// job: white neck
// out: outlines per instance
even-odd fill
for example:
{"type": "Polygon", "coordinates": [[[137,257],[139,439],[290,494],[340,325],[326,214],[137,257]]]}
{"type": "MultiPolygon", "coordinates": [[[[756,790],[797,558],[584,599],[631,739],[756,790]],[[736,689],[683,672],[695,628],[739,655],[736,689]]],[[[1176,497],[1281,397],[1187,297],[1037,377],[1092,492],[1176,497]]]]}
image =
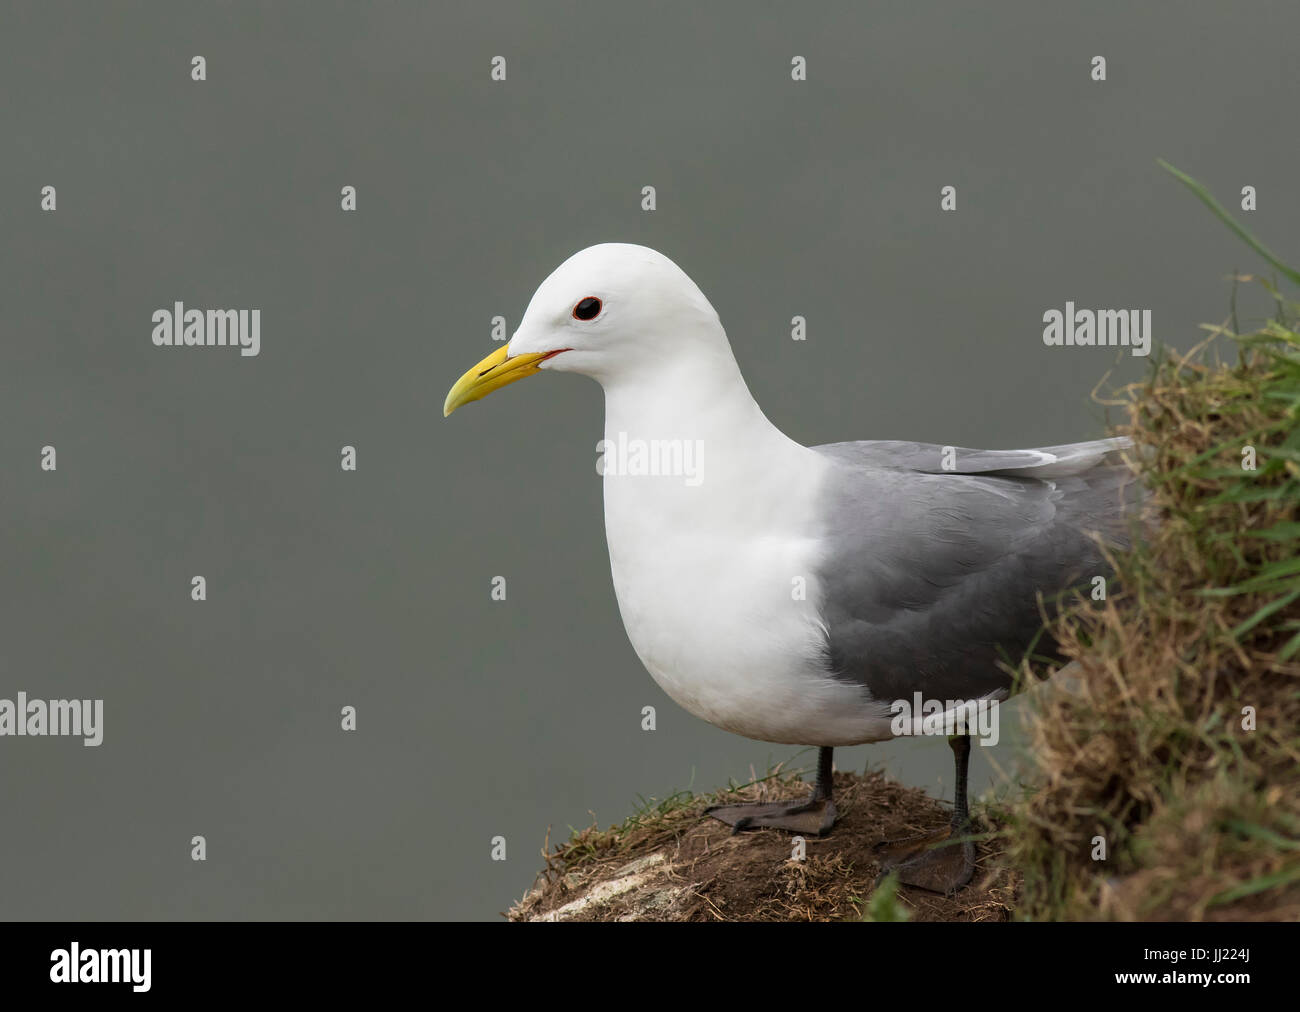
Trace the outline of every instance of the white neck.
{"type": "Polygon", "coordinates": [[[724,337],[720,342],[702,346],[689,356],[676,356],[654,367],[637,369],[635,377],[602,377],[606,404],[605,439],[618,439],[621,433],[627,439],[701,440],[708,460],[724,468],[719,474],[733,473],[736,454],[791,457],[809,452],[772,425],[753,398],[724,337]]]}
{"type": "Polygon", "coordinates": [[[606,458],[604,489],[607,534],[612,552],[639,550],[633,541],[643,541],[647,551],[655,551],[654,544],[706,535],[726,537],[767,536],[786,529],[807,511],[806,499],[818,485],[826,463],[820,456],[788,438],[768,420],[750,394],[723,334],[719,341],[707,343],[649,368],[641,368],[625,382],[615,377],[602,377],[606,398],[605,439],[607,446],[681,446],[693,454],[699,473],[697,477],[612,475],[606,458]]]}

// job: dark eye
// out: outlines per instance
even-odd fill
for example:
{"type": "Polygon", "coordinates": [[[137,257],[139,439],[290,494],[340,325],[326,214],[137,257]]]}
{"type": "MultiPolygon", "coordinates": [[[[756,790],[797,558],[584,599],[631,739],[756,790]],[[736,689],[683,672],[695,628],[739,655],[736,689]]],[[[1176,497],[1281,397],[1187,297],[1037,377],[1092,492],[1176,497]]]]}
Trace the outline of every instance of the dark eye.
{"type": "Polygon", "coordinates": [[[593,297],[587,297],[583,299],[574,307],[572,315],[578,320],[587,321],[594,319],[600,312],[602,307],[602,303],[600,299],[593,297]]]}

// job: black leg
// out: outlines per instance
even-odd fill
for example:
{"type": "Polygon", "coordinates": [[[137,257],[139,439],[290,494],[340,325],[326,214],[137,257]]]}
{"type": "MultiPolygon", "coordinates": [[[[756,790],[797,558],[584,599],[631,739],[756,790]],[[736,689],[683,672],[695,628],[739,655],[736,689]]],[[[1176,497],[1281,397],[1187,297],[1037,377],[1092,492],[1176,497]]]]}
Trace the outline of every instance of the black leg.
{"type": "Polygon", "coordinates": [[[833,786],[833,747],[820,747],[818,758],[818,767],[812,800],[817,801],[831,799],[833,786]]]}
{"type": "Polygon", "coordinates": [[[954,829],[967,827],[970,821],[968,808],[967,785],[969,759],[971,746],[968,733],[949,737],[949,744],[954,754],[955,768],[955,791],[953,823],[954,829]]]}
{"type": "Polygon", "coordinates": [[[971,744],[969,734],[951,736],[948,741],[954,757],[955,773],[954,810],[950,825],[938,831],[906,839],[881,843],[875,848],[882,869],[881,876],[896,870],[901,883],[948,894],[967,884],[973,876],[975,865],[975,850],[972,842],[958,838],[968,835],[971,827],[968,805],[968,767],[971,744]]]}
{"type": "Polygon", "coordinates": [[[833,747],[820,747],[816,780],[812,795],[808,799],[784,802],[748,803],[713,806],[705,810],[706,814],[733,827],[733,834],[749,829],[774,828],[805,835],[825,835],[831,828],[838,814],[832,799],[833,781],[833,747]]]}

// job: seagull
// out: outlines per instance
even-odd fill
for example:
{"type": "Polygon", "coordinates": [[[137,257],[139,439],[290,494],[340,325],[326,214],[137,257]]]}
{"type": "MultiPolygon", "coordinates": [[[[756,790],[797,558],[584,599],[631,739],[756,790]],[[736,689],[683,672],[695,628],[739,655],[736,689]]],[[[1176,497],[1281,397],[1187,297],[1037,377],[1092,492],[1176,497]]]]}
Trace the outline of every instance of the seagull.
{"type": "MultiPolygon", "coordinates": [[[[898,700],[1001,702],[1015,689],[1008,668],[1027,653],[1059,659],[1044,630],[1043,609],[1072,587],[1109,573],[1103,546],[1128,544],[1125,507],[1131,500],[1132,472],[1123,461],[1124,439],[1109,439],[1026,450],[982,450],[899,441],[854,441],[807,447],[781,433],[750,395],[718,315],[698,286],[666,255],[639,245],[612,243],[585,248],[561,264],[536,290],[511,340],[462,375],[446,396],[444,414],[541,371],[580,373],[599,381],[605,393],[604,451],[633,449],[605,462],[602,481],[606,535],[613,584],[627,637],[650,676],[682,708],[717,727],[756,740],[818,748],[817,774],[811,796],[801,800],[714,806],[706,813],[738,831],[765,828],[823,836],[838,818],[832,794],[833,748],[891,739],[898,700]],[[693,457],[693,473],[645,462],[678,463],[693,457]]],[[[969,882],[975,867],[966,784],[971,735],[949,736],[956,766],[952,823],[936,833],[880,844],[879,863],[905,883],[949,894],[969,882]]]]}

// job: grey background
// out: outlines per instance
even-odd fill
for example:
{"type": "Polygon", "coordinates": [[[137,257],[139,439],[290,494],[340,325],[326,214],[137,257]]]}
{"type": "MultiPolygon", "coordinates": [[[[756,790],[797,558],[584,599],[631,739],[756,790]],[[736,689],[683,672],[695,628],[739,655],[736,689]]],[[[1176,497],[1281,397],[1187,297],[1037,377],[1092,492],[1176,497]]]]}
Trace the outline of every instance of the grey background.
{"type": "MultiPolygon", "coordinates": [[[[103,697],[106,741],[96,750],[62,738],[0,738],[0,915],[9,918],[492,918],[530,885],[545,832],[624,818],[637,796],[716,786],[799,751],[735,738],[684,714],[651,682],[625,641],[609,582],[594,445],[602,427],[600,388],[576,376],[542,376],[443,421],[440,408],[450,382],[488,350],[492,315],[516,324],[535,286],[569,253],[600,240],[645,242],[673,257],[714,301],[758,402],[795,439],[912,438],[990,448],[1041,445],[1101,435],[1104,417],[1088,393],[1117,358],[1113,350],[1044,348],[1041,315],[1049,307],[1151,308],[1158,340],[1185,349],[1228,310],[1227,272],[1259,264],[1153,161],[1162,156],[1206,182],[1232,207],[1245,183],[1261,194],[1249,224],[1281,252],[1297,255],[1295,52],[1300,10],[1294,3],[996,4],[43,4],[0,5],[0,224],[1,696],[103,697]],[[263,310],[262,353],[152,347],[150,314],[174,303],[263,310]],[[343,443],[359,447],[358,472],[338,469],[343,443]],[[938,211],[940,186],[958,187],[958,211],[938,211]],[[807,343],[788,340],[792,315],[809,318],[807,343]],[[189,601],[193,574],[208,577],[209,601],[189,601]],[[658,707],[658,731],[639,731],[641,706],[658,707]],[[355,214],[338,209],[343,184],[360,191],[355,214]],[[357,732],[339,730],[339,708],[358,707],[357,732]],[[641,186],[657,186],[659,210],[639,210],[641,186]],[[189,860],[192,835],[207,836],[207,863],[189,860]],[[508,602],[491,602],[489,579],[507,576],[508,602]],[[1108,57],[1109,81],[1089,80],[1094,54],[1108,57]],[[58,447],[58,472],[38,468],[44,444],[58,447]],[[808,82],[789,80],[793,55],[808,58],[808,82]],[[208,81],[190,81],[192,55],[208,58],[208,81]],[[506,836],[509,860],[491,862],[489,840],[506,836]],[[58,211],[38,209],[45,184],[57,186],[58,211]],[[488,79],[496,54],[508,58],[508,81],[488,79]]],[[[882,762],[896,775],[946,794],[952,778],[943,742],[906,742],[838,751],[841,769],[882,762]]],[[[1139,378],[1144,365],[1125,356],[1115,378],[1139,378]]],[[[975,789],[994,781],[980,749],[975,789]]]]}

